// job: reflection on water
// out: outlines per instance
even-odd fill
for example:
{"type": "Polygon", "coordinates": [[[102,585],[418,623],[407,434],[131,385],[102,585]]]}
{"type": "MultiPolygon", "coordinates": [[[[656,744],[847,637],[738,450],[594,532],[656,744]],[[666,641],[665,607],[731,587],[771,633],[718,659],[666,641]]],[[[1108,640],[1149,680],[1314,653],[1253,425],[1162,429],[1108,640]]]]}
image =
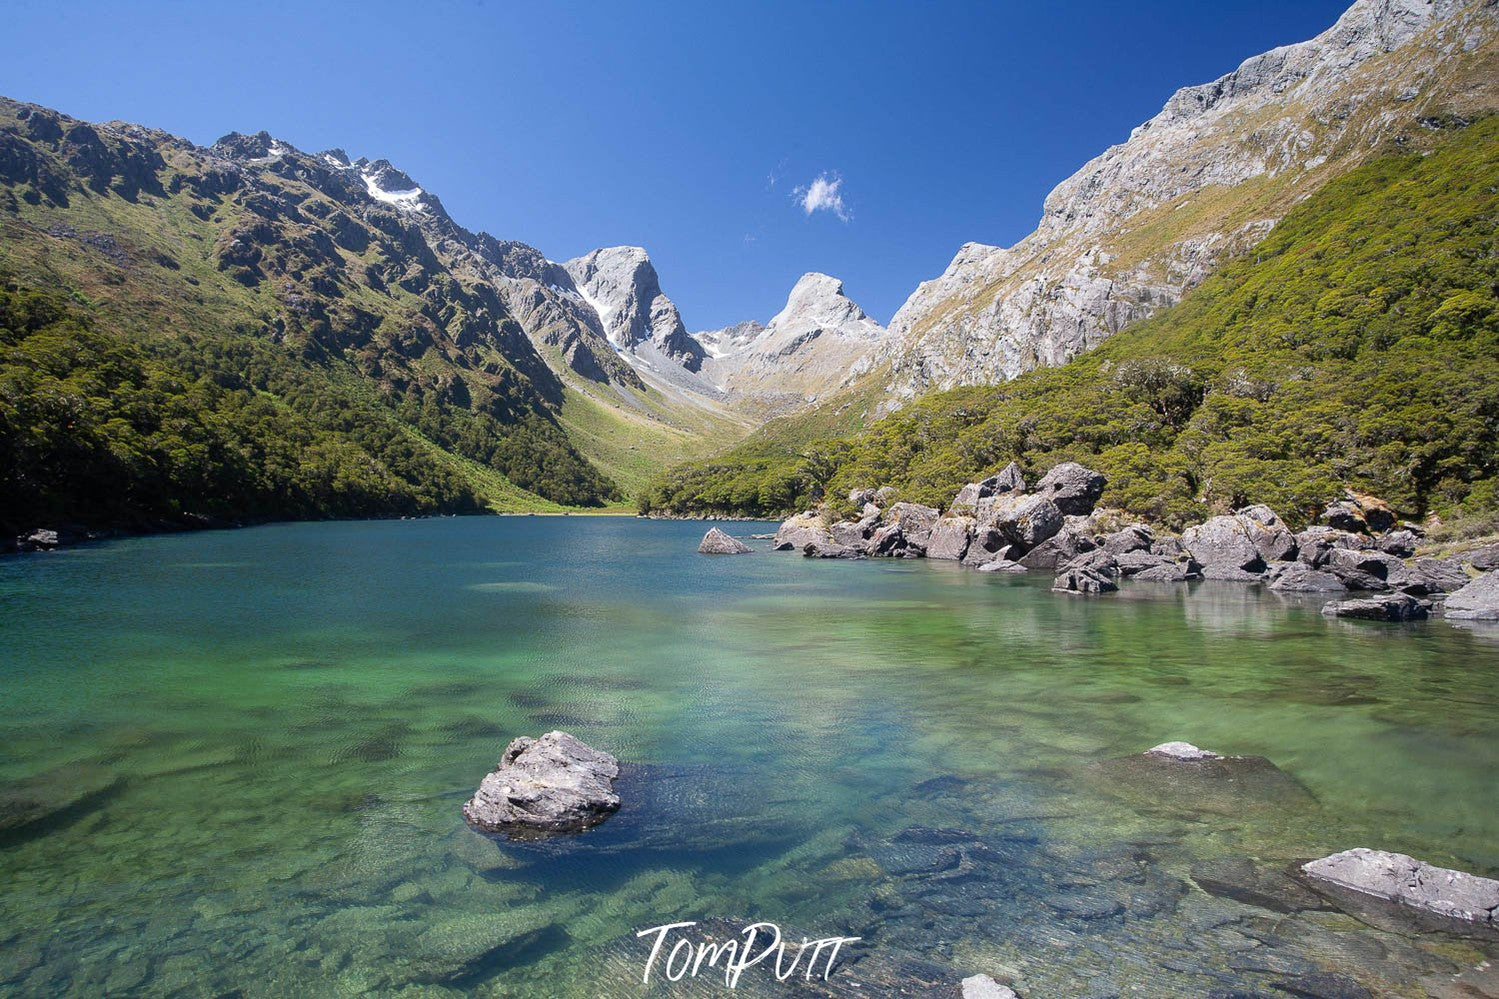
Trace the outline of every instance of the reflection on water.
{"type": "MultiPolygon", "coordinates": [[[[833,994],[914,993],[979,971],[1020,981],[1023,995],[1200,995],[1336,972],[1380,993],[1414,993],[1484,957],[1483,944],[1380,933],[1324,906],[1284,873],[1298,860],[1361,844],[1492,875],[1499,872],[1499,644],[1492,633],[1435,622],[1392,628],[1322,619],[1316,604],[1234,585],[1134,586],[1096,601],[1051,595],[1042,579],[973,573],[952,565],[819,562],[782,554],[712,559],[693,553],[704,525],[597,518],[532,518],[284,526],[135,540],[0,563],[5,698],[0,701],[0,983],[10,993],[319,994],[376,990],[497,995],[637,995],[646,952],[634,931],[684,919],[724,932],[762,918],[809,936],[863,936],[827,989],[833,994]],[[562,727],[626,760],[620,815],[582,838],[502,847],[464,827],[458,807],[512,736],[562,727]],[[1170,739],[1271,759],[1281,770],[1233,791],[1166,784],[1112,760],[1170,739]]],[[[740,992],[787,994],[746,973],[740,992]]]]}

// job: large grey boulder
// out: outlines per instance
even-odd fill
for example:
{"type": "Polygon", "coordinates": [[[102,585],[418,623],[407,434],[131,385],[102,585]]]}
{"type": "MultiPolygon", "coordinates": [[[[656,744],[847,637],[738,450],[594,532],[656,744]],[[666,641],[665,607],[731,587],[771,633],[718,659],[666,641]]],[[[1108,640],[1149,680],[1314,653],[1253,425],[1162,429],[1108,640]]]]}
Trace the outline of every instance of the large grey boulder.
{"type": "Polygon", "coordinates": [[[709,529],[704,536],[698,548],[699,553],[716,555],[721,554],[740,554],[751,553],[753,549],[719,529],[715,527],[709,529]]]}
{"type": "Polygon", "coordinates": [[[1431,605],[1405,594],[1387,594],[1378,596],[1329,602],[1322,607],[1323,616],[1377,621],[1400,622],[1426,619],[1429,615],[1431,605]]]}
{"type": "Polygon", "coordinates": [[[1319,568],[1326,564],[1331,552],[1336,549],[1368,549],[1373,547],[1372,538],[1324,525],[1313,525],[1296,535],[1299,560],[1315,568],[1319,568]]]}
{"type": "Polygon", "coordinates": [[[1024,553],[1018,560],[1025,568],[1040,571],[1052,571],[1065,564],[1091,548],[1092,542],[1064,528],[1054,535],[1024,553]]]}
{"type": "Polygon", "coordinates": [[[1406,568],[1403,562],[1394,556],[1373,550],[1340,549],[1331,550],[1321,568],[1340,578],[1349,589],[1378,592],[1390,589],[1392,577],[1398,578],[1406,568]]]}
{"type": "Polygon", "coordinates": [[[830,532],[834,543],[840,545],[861,547],[867,539],[865,526],[861,522],[849,521],[840,521],[830,526],[830,532]]]}
{"type": "Polygon", "coordinates": [[[1420,541],[1418,534],[1406,529],[1391,531],[1377,539],[1377,547],[1382,551],[1401,558],[1408,558],[1413,556],[1420,541]]]}
{"type": "Polygon", "coordinates": [[[1421,556],[1392,575],[1386,582],[1401,592],[1420,597],[1424,596],[1443,595],[1460,590],[1471,582],[1471,578],[1456,561],[1421,556]]]}
{"type": "Polygon", "coordinates": [[[1499,620],[1499,572],[1487,572],[1449,595],[1443,611],[1448,618],[1468,620],[1499,620]]]}
{"type": "Polygon", "coordinates": [[[1131,578],[1136,581],[1145,582],[1178,583],[1202,579],[1200,568],[1195,562],[1178,561],[1149,568],[1134,573],[1131,578]]]}
{"type": "Polygon", "coordinates": [[[1017,463],[1012,462],[1000,472],[979,482],[966,484],[956,495],[950,508],[954,514],[973,513],[980,500],[999,494],[1025,491],[1025,484],[1023,475],[1017,463]]]}
{"type": "MultiPolygon", "coordinates": [[[[1113,556],[1115,567],[1120,575],[1131,577],[1150,569],[1176,565],[1177,559],[1168,556],[1156,554],[1147,550],[1137,549],[1123,552],[1113,556]]],[[[1108,552],[1107,547],[1102,550],[1108,552]]]]}
{"type": "Polygon", "coordinates": [[[844,545],[833,542],[827,543],[812,542],[805,546],[802,551],[805,557],[824,559],[862,559],[867,557],[869,553],[865,546],[844,545]]]}
{"type": "Polygon", "coordinates": [[[777,531],[773,542],[776,550],[803,550],[807,544],[829,544],[833,541],[831,533],[818,511],[807,511],[788,518],[782,523],[777,531]]]}
{"type": "Polygon", "coordinates": [[[1091,512],[1102,494],[1107,482],[1106,476],[1075,462],[1063,462],[1046,473],[1036,485],[1035,493],[1050,500],[1066,515],[1085,515],[1091,512]]]}
{"type": "Polygon", "coordinates": [[[919,558],[925,556],[928,542],[939,515],[937,509],[912,503],[903,503],[896,504],[882,514],[878,526],[870,533],[867,548],[868,554],[889,557],[919,558]]]}
{"type": "Polygon", "coordinates": [[[1381,534],[1394,528],[1398,518],[1386,502],[1372,496],[1350,492],[1345,493],[1344,498],[1329,505],[1320,518],[1322,523],[1335,528],[1356,533],[1381,534]]]}
{"type": "Polygon", "coordinates": [[[927,557],[932,559],[961,561],[967,553],[972,538],[975,525],[975,518],[968,516],[947,516],[940,519],[933,525],[927,545],[927,557]]]}
{"type": "Polygon", "coordinates": [[[538,739],[523,737],[513,740],[503,753],[498,767],[483,778],[475,795],[462,807],[465,820],[480,830],[520,837],[583,831],[602,822],[619,809],[621,801],[612,788],[620,770],[616,757],[587,745],[564,731],[550,731],[538,739]]]}
{"type": "Polygon", "coordinates": [[[1260,504],[1240,509],[1235,513],[1251,542],[1260,553],[1265,562],[1279,561],[1295,558],[1297,553],[1297,538],[1268,506],[1260,504]]]}
{"type": "Polygon", "coordinates": [[[1076,595],[1094,595],[1114,592],[1119,588],[1113,579],[1096,569],[1083,566],[1065,568],[1055,579],[1052,587],[1053,591],[1076,595]]]}
{"type": "Polygon", "coordinates": [[[1269,589],[1281,592],[1341,592],[1346,590],[1345,583],[1335,575],[1315,569],[1301,562],[1287,562],[1271,566],[1269,589]]]}
{"type": "Polygon", "coordinates": [[[1050,500],[1037,495],[1009,494],[981,501],[979,511],[978,533],[993,532],[1020,552],[1025,552],[1057,534],[1064,522],[1062,511],[1050,500]]]}
{"type": "Polygon", "coordinates": [[[1488,572],[1499,570],[1499,544],[1494,544],[1465,553],[1459,557],[1474,569],[1481,572],[1488,572]]]}
{"type": "Polygon", "coordinates": [[[1100,547],[1116,556],[1135,551],[1149,551],[1156,540],[1154,533],[1149,527],[1137,523],[1108,534],[1101,539],[1100,547]]]}
{"type": "Polygon", "coordinates": [[[1202,575],[1208,579],[1239,580],[1257,580],[1266,568],[1264,556],[1251,540],[1242,523],[1234,516],[1222,515],[1213,517],[1202,524],[1187,528],[1182,534],[1181,543],[1194,559],[1203,566],[1202,575]]]}
{"type": "Polygon", "coordinates": [[[1486,939],[1499,939],[1499,881],[1434,866],[1402,854],[1356,847],[1303,865],[1301,870],[1313,888],[1349,913],[1380,928],[1403,932],[1414,930],[1437,930],[1486,939]]]}

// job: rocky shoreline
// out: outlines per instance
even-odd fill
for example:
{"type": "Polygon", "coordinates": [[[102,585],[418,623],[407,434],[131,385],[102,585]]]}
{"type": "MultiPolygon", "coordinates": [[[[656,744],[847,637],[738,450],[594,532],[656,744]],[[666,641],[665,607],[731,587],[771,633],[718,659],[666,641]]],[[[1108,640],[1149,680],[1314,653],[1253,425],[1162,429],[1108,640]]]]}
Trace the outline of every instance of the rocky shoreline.
{"type": "Polygon", "coordinates": [[[823,559],[926,558],[954,561],[982,572],[1052,572],[1057,593],[1096,596],[1116,591],[1120,580],[1177,584],[1206,579],[1258,584],[1280,593],[1327,594],[1327,616],[1388,621],[1415,621],[1437,614],[1460,620],[1499,620],[1499,544],[1444,558],[1417,555],[1427,533],[1420,525],[1402,520],[1380,499],[1350,492],[1326,507],[1316,523],[1296,533],[1267,505],[1250,505],[1174,533],[1097,505],[1107,483],[1103,475],[1073,461],[1054,466],[1030,489],[1016,464],[981,481],[965,484],[945,510],[896,500],[893,488],[855,489],[847,498],[860,512],[857,519],[840,518],[829,504],[786,518],[774,536],[773,548],[823,559]]]}

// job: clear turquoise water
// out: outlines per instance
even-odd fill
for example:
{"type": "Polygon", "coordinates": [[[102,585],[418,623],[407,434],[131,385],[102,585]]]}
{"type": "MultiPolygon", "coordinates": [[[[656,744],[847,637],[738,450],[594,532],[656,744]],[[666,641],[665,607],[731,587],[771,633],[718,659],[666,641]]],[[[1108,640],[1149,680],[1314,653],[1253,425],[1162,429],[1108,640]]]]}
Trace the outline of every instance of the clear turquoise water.
{"type": "MultiPolygon", "coordinates": [[[[1315,969],[1347,974],[1382,994],[1424,995],[1423,982],[1457,973],[1496,948],[1447,938],[1394,936],[1332,911],[1278,911],[1203,892],[1194,871],[1247,857],[1274,883],[1293,861],[1363,844],[1495,876],[1499,869],[1499,637],[1438,622],[1399,628],[1324,620],[1316,605],[1234,585],[1138,586],[1096,601],[1054,596],[1043,578],[998,577],[928,562],[824,562],[777,554],[708,559],[693,552],[705,524],[571,517],[288,525],[137,539],[0,562],[0,772],[11,814],[39,795],[62,810],[0,835],[0,988],[11,993],[618,995],[638,995],[646,951],[634,931],[677,920],[776,921],[799,936],[863,935],[825,991],[869,995],[982,971],[1018,981],[1023,995],[1208,995],[1213,989],[1258,988],[1315,969]],[[631,763],[624,811],[591,834],[545,847],[500,846],[465,829],[458,808],[510,738],[561,727],[631,763]],[[1121,775],[1107,762],[1171,739],[1272,759],[1289,778],[1228,803],[1121,775]]],[[[740,993],[788,994],[747,971],[740,993]]]]}

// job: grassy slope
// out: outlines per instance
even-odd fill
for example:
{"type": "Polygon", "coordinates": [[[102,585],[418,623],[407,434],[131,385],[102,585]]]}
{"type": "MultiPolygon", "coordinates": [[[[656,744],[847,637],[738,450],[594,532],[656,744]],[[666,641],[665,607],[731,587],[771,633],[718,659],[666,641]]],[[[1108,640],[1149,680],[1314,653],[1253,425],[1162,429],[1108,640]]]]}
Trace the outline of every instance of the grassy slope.
{"type": "Polygon", "coordinates": [[[1183,303],[1125,331],[1067,366],[1033,372],[1008,384],[936,393],[856,434],[821,435],[795,422],[773,425],[715,460],[678,468],[648,489],[647,505],[676,512],[779,513],[856,485],[893,483],[909,498],[943,504],[961,483],[1017,459],[1033,474],[1067,458],[1088,461],[1112,478],[1105,502],[1176,524],[1242,502],[1266,501],[1299,520],[1347,484],[1383,494],[1409,514],[1494,509],[1499,448],[1499,261],[1495,232],[1499,209],[1499,123],[1491,118],[1454,134],[1428,156],[1411,154],[1380,159],[1333,182],[1292,211],[1258,247],[1187,296],[1183,303]]]}
{"type": "MultiPolygon", "coordinates": [[[[255,220],[230,198],[216,205],[211,220],[190,212],[191,200],[177,193],[143,192],[132,197],[81,189],[72,192],[64,205],[12,197],[9,211],[0,211],[0,269],[21,287],[55,289],[65,293],[93,326],[148,348],[168,337],[181,343],[265,335],[286,311],[277,296],[281,280],[267,280],[248,288],[220,268],[214,254],[221,233],[255,220]],[[108,234],[118,248],[108,253],[68,232],[86,235],[108,234]]],[[[568,508],[516,485],[500,472],[438,445],[395,415],[388,394],[359,370],[353,350],[318,358],[308,369],[347,397],[361,399],[361,418],[388,420],[409,436],[435,463],[461,478],[485,506],[498,511],[560,510],[568,508]]],[[[334,318],[362,313],[381,317],[380,337],[410,327],[419,316],[422,300],[392,281],[381,291],[360,282],[343,282],[329,306],[334,318]]],[[[477,399],[494,390],[469,370],[453,365],[434,344],[404,362],[417,376],[464,378],[477,399]]],[[[363,252],[339,249],[348,274],[382,263],[380,247],[373,241],[363,252]]],[[[191,174],[198,168],[191,156],[168,149],[162,183],[169,192],[173,176],[191,174]]],[[[507,359],[492,350],[491,368],[509,370],[507,359]]],[[[314,191],[310,201],[324,200],[314,191]]]]}

